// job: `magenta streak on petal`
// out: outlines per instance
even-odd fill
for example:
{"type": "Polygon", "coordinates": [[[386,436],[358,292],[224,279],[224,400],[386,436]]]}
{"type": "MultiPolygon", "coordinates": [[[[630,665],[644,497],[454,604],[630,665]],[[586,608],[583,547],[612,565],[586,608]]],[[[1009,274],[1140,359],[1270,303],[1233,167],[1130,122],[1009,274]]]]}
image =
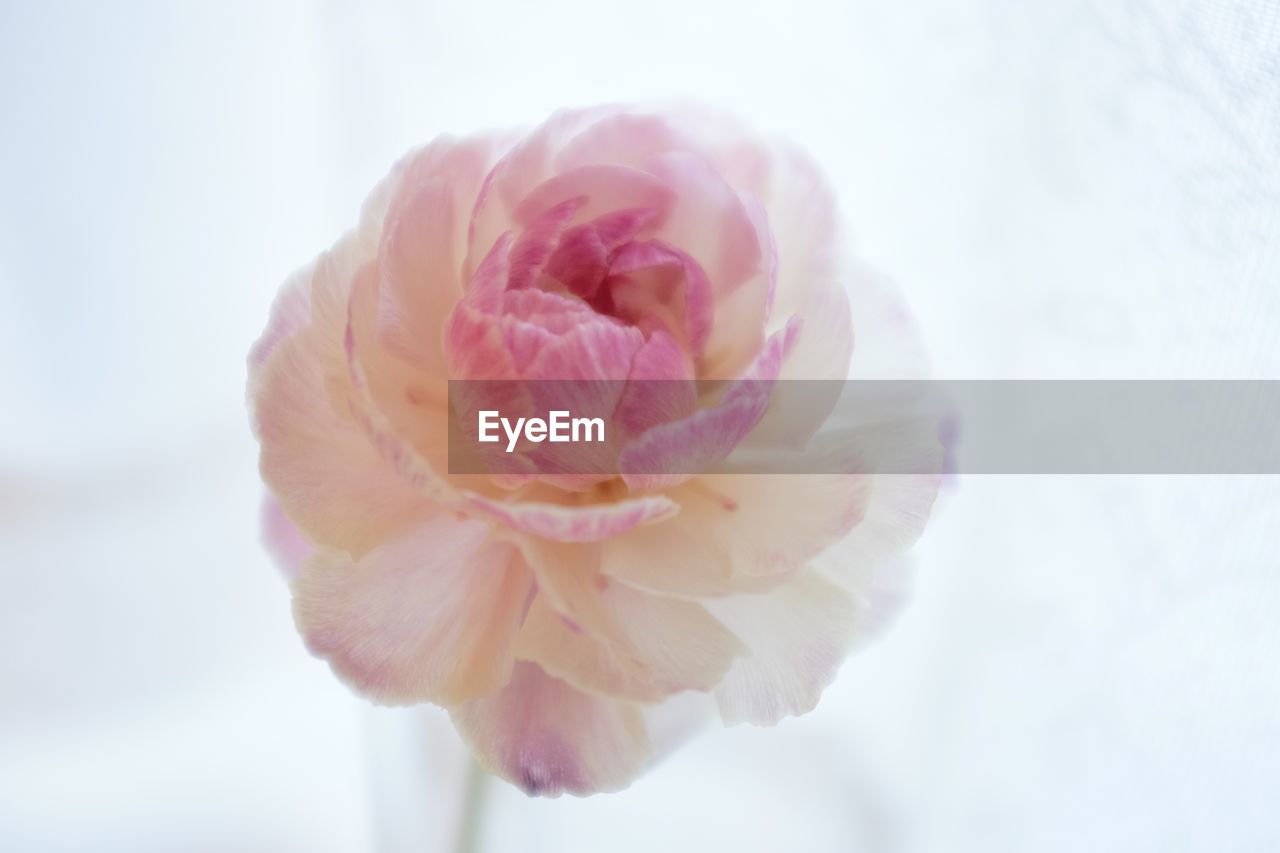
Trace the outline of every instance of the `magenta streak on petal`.
{"type": "Polygon", "coordinates": [[[510,269],[507,286],[508,290],[517,290],[532,286],[542,268],[560,241],[561,236],[579,208],[585,203],[587,197],[582,196],[561,202],[543,213],[527,226],[510,252],[510,269]]]}
{"type": "Polygon", "coordinates": [[[494,322],[491,316],[472,307],[464,301],[455,307],[445,326],[445,349],[450,375],[456,379],[479,380],[496,380],[513,379],[517,376],[510,352],[505,345],[501,329],[494,322]]]}
{"type": "Polygon", "coordinates": [[[512,212],[535,188],[558,170],[552,169],[552,156],[576,131],[595,117],[609,113],[613,108],[606,109],[564,110],[558,112],[508,150],[493,167],[482,183],[469,219],[464,277],[470,275],[475,268],[476,259],[486,253],[499,232],[510,222],[512,212]]]}
{"type": "Polygon", "coordinates": [[[534,322],[550,329],[565,331],[584,320],[596,318],[596,313],[584,302],[574,297],[536,289],[528,289],[506,293],[503,302],[503,314],[529,322],[534,322]]]}
{"type": "Polygon", "coordinates": [[[546,344],[522,372],[524,378],[535,380],[569,381],[584,380],[624,380],[629,375],[633,358],[644,342],[644,337],[639,330],[619,323],[611,318],[596,315],[590,321],[578,323],[546,344]]]}
{"type": "Polygon", "coordinates": [[[697,412],[682,420],[661,424],[651,429],[625,448],[619,456],[619,468],[625,482],[634,490],[669,488],[702,473],[706,473],[727,457],[758,423],[768,408],[773,382],[777,377],[786,356],[794,345],[800,326],[798,318],[792,317],[783,329],[771,336],[753,363],[715,406],[697,412]]]}
{"type": "Polygon", "coordinates": [[[668,333],[660,329],[651,335],[634,357],[630,374],[613,416],[621,440],[626,441],[659,424],[682,420],[692,414],[696,406],[696,389],[692,365],[688,356],[668,333]]]}
{"type": "Polygon", "coordinates": [[[504,295],[502,314],[496,321],[501,332],[504,345],[510,353],[514,364],[528,366],[537,358],[543,347],[553,343],[582,324],[601,320],[586,304],[575,299],[543,291],[530,289],[510,292],[504,295]]]}
{"type": "Polygon", "coordinates": [[[618,464],[624,480],[633,490],[668,489],[709,470],[728,455],[750,432],[767,407],[767,397],[762,399],[744,397],[697,412],[681,421],[663,424],[653,428],[626,447],[620,455],[618,464]]]}
{"type": "Polygon", "coordinates": [[[588,299],[594,297],[608,270],[610,254],[618,247],[631,240],[657,220],[659,213],[653,209],[638,208],[612,212],[582,225],[575,226],[566,231],[559,245],[546,264],[545,273],[565,285],[571,292],[588,299]]]}
{"type": "Polygon", "coordinates": [[[483,251],[487,247],[477,247],[475,243],[477,236],[477,221],[489,203],[495,180],[506,166],[519,147],[509,151],[498,160],[482,181],[467,224],[467,254],[464,261],[463,272],[464,277],[472,272],[473,266],[473,258],[479,248],[483,251]]]}
{"type": "Polygon", "coordinates": [[[633,239],[643,231],[652,227],[661,220],[662,212],[655,208],[631,208],[611,212],[595,219],[586,225],[594,230],[605,247],[611,250],[633,239]]]}
{"type": "Polygon", "coordinates": [[[503,344],[509,353],[513,363],[519,365],[527,365],[536,359],[543,348],[557,340],[559,333],[541,323],[516,317],[505,313],[497,319],[498,327],[501,331],[503,344]]]}
{"type": "MultiPolygon", "coordinates": [[[[501,315],[495,321],[513,364],[523,366],[525,373],[529,373],[531,364],[535,363],[545,347],[561,345],[566,337],[577,333],[584,324],[616,324],[610,318],[600,317],[586,304],[574,298],[538,290],[510,291],[504,295],[501,315]]],[[[543,378],[560,379],[574,378],[567,376],[552,376],[543,378]]]]}
{"type": "Polygon", "coordinates": [[[496,240],[492,249],[480,264],[468,285],[462,302],[487,313],[495,313],[500,309],[502,296],[506,289],[510,271],[510,251],[513,241],[513,235],[508,231],[496,240]]]}

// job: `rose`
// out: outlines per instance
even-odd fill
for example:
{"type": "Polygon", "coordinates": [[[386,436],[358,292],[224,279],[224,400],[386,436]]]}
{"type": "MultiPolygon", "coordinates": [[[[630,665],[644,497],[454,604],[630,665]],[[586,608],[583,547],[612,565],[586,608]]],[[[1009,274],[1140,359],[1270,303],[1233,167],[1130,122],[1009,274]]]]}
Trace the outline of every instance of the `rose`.
{"type": "MultiPolygon", "coordinates": [[[[308,646],[354,689],[378,702],[442,704],[486,767],[534,793],[587,793],[624,787],[651,761],[661,737],[654,721],[678,694],[710,696],[725,721],[767,724],[810,709],[867,623],[875,569],[913,540],[925,522],[936,484],[932,478],[879,478],[843,473],[796,476],[705,474],[749,432],[774,415],[759,381],[846,378],[853,344],[849,295],[865,292],[869,282],[841,261],[833,198],[809,159],[785,142],[761,139],[731,119],[694,109],[653,112],[607,107],[559,113],[522,139],[505,133],[441,139],[403,158],[366,201],[358,227],[284,285],[250,360],[250,396],[264,480],[312,552],[292,581],[296,622],[308,646]],[[450,379],[605,380],[630,440],[607,451],[654,473],[617,476],[569,469],[506,471],[491,477],[450,475],[447,461],[450,379]],[[641,379],[749,379],[708,406],[682,393],[645,396],[641,379]],[[840,559],[813,562],[839,541],[840,559]]],[[[269,535],[294,538],[282,553],[296,553],[296,535],[274,511],[269,535]]]]}

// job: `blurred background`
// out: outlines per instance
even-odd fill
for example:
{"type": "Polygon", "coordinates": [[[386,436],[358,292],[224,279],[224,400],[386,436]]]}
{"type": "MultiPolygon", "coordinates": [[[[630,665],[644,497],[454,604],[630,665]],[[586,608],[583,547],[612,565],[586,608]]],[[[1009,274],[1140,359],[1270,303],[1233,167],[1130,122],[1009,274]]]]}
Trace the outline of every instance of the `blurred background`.
{"type": "MultiPolygon", "coordinates": [[[[0,843],[3,851],[302,851],[445,850],[456,821],[463,757],[438,713],[371,709],[303,651],[290,621],[288,591],[259,544],[260,481],[244,408],[244,359],[280,282],[354,223],[363,196],[403,151],[442,132],[536,122],[560,106],[685,94],[713,100],[805,144],[833,177],[859,254],[897,279],[919,320],[938,376],[948,378],[1280,378],[1280,5],[1273,0],[1009,0],[877,2],[410,3],[4,3],[0,8],[0,843]]],[[[679,751],[621,795],[539,802],[496,784],[480,840],[485,851],[1011,851],[1280,850],[1280,483],[1273,478],[965,478],[948,490],[915,554],[914,600],[885,637],[850,660],[816,712],[769,730],[717,730],[679,751]]]]}

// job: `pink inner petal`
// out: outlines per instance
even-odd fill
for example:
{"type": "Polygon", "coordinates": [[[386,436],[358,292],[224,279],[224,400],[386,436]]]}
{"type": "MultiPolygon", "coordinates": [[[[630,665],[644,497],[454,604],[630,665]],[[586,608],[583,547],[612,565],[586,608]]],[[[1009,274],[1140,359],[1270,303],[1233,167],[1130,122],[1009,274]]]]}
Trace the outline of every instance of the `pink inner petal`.
{"type": "Polygon", "coordinates": [[[799,332],[799,324],[794,319],[782,330],[770,337],[761,353],[717,405],[697,412],[682,420],[658,425],[627,446],[619,456],[619,467],[625,482],[635,490],[667,488],[710,470],[727,456],[752,430],[767,410],[775,379],[799,332]]]}

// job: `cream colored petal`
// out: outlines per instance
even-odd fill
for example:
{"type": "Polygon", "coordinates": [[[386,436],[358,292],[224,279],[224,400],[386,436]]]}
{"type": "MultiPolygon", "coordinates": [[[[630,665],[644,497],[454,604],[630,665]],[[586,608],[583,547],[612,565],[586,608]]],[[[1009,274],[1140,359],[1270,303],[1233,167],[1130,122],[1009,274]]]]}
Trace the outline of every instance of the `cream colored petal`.
{"type": "Polygon", "coordinates": [[[306,332],[279,345],[261,370],[253,391],[260,450],[260,472],[287,514],[313,541],[359,555],[394,532],[436,511],[436,505],[396,473],[380,456],[346,402],[351,392],[345,365],[330,366],[314,334],[306,332]]]}
{"type": "Polygon", "coordinates": [[[516,548],[490,540],[490,525],[441,513],[357,560],[330,549],[309,559],[293,584],[295,620],[311,652],[328,660],[335,672],[358,691],[383,704],[402,704],[427,701],[448,705],[493,692],[506,683],[512,670],[512,647],[531,586],[531,576],[516,548]]]}
{"type": "Polygon", "coordinates": [[[477,494],[470,493],[465,496],[470,508],[486,515],[516,531],[560,542],[591,542],[612,537],[631,529],[660,522],[678,512],[678,506],[662,495],[647,495],[635,498],[600,504],[564,505],[530,500],[496,500],[477,494]]]}
{"type": "Polygon", "coordinates": [[[774,585],[849,532],[862,518],[869,492],[865,476],[836,474],[754,474],[700,476],[669,494],[680,506],[679,515],[658,524],[634,529],[602,543],[601,572],[638,589],[681,596],[719,595],[774,585]]]}
{"type": "Polygon", "coordinates": [[[371,264],[358,273],[350,298],[344,337],[351,391],[348,397],[349,409],[387,464],[418,489],[445,503],[457,500],[447,474],[449,418],[447,380],[408,361],[382,344],[374,332],[379,314],[380,295],[387,285],[371,264]]]}
{"type": "Polygon", "coordinates": [[[401,176],[387,214],[378,251],[380,282],[377,318],[378,340],[428,373],[443,378],[445,372],[441,342],[443,323],[452,307],[463,295],[465,282],[462,272],[469,218],[485,176],[509,143],[502,135],[486,134],[463,138],[443,136],[410,155],[397,169],[401,176]]]}
{"type": "Polygon", "coordinates": [[[777,588],[764,593],[737,595],[708,602],[710,611],[741,638],[748,648],[747,654],[735,662],[715,692],[722,718],[728,724],[748,722],[758,725],[773,725],[785,717],[806,713],[815,707],[824,688],[832,681],[851,647],[859,626],[860,603],[854,596],[811,570],[804,570],[777,588]]]}
{"type": "Polygon", "coordinates": [[[894,281],[865,263],[851,262],[846,265],[854,337],[856,342],[849,375],[852,380],[925,379],[929,372],[929,362],[920,331],[902,293],[894,281]]]}
{"type": "Polygon", "coordinates": [[[585,690],[637,701],[653,702],[684,690],[709,690],[717,684],[743,646],[699,604],[638,591],[600,575],[597,566],[599,547],[527,541],[521,545],[537,578],[539,594],[533,602],[517,642],[516,657],[537,662],[545,670],[585,690]]]}
{"type": "Polygon", "coordinates": [[[777,250],[778,266],[772,318],[785,318],[801,311],[814,291],[838,282],[848,289],[854,285],[840,265],[841,240],[839,217],[830,183],[810,157],[787,141],[775,141],[770,150],[769,184],[760,197],[766,208],[777,250]]]}
{"type": "Polygon", "coordinates": [[[881,567],[911,547],[925,530],[937,495],[940,477],[936,474],[879,474],[866,477],[868,490],[865,515],[848,535],[814,561],[815,567],[832,580],[859,595],[871,584],[882,582],[876,579],[881,567]]]}
{"type": "Polygon", "coordinates": [[[435,512],[435,504],[398,476],[382,459],[352,412],[352,388],[344,343],[350,293],[357,274],[374,250],[368,234],[354,231],[317,259],[297,281],[305,286],[308,313],[303,326],[254,351],[258,362],[251,367],[248,389],[251,419],[260,444],[260,471],[286,514],[314,543],[358,554],[415,520],[435,512]]]}
{"type": "Polygon", "coordinates": [[[280,288],[272,304],[267,325],[251,349],[248,358],[248,365],[251,387],[259,370],[279,344],[293,336],[306,327],[311,320],[311,284],[317,265],[313,262],[293,273],[280,288]]]}

